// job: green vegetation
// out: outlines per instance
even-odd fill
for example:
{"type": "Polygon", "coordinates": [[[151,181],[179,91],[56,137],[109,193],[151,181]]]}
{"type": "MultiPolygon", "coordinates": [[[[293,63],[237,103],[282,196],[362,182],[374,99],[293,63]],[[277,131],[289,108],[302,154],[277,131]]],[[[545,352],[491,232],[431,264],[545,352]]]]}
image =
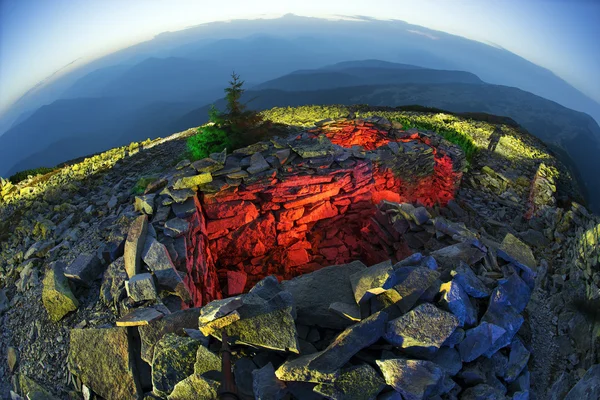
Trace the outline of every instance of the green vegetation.
{"type": "Polygon", "coordinates": [[[55,170],[56,168],[39,167],[41,168],[30,169],[18,172],[10,177],[9,180],[12,184],[16,184],[28,178],[28,176],[33,176],[44,175],[55,170]]]}
{"type": "Polygon", "coordinates": [[[402,124],[404,129],[408,129],[415,128],[421,130],[428,130],[433,131],[443,136],[446,140],[459,146],[464,152],[469,162],[478,150],[478,148],[468,134],[463,131],[454,128],[442,121],[438,121],[426,115],[412,118],[400,115],[390,117],[390,121],[396,121],[402,124]]]}
{"type": "Polygon", "coordinates": [[[147,187],[158,179],[157,177],[141,177],[136,183],[136,185],[131,189],[132,194],[136,195],[140,195],[144,193],[147,187]]]}
{"type": "Polygon", "coordinates": [[[262,139],[266,134],[271,125],[268,121],[264,121],[260,114],[247,108],[246,104],[241,103],[241,97],[245,90],[242,87],[245,82],[240,80],[239,75],[232,73],[232,79],[229,87],[225,89],[227,104],[227,113],[220,112],[213,104],[209,112],[209,123],[198,128],[197,134],[188,138],[187,145],[190,158],[195,160],[207,157],[212,153],[220,152],[226,149],[230,151],[246,146],[262,139]]]}

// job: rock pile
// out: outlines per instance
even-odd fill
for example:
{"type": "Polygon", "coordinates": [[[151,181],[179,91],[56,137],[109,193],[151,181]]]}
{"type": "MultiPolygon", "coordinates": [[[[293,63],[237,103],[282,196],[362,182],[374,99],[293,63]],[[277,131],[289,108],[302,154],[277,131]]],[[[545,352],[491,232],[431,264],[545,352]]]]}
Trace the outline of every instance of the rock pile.
{"type": "Polygon", "coordinates": [[[385,119],[375,118],[370,120],[351,120],[323,122],[316,128],[285,138],[274,138],[269,142],[260,142],[229,154],[222,153],[191,163],[181,162],[178,171],[162,178],[149,189],[147,194],[136,199],[136,210],[151,216],[151,224],[159,234],[158,238],[166,247],[176,269],[185,272],[185,281],[195,306],[223,296],[242,293],[265,276],[273,274],[284,280],[328,265],[345,263],[359,258],[370,264],[391,258],[398,251],[377,235],[376,205],[383,201],[418,201],[424,205],[445,204],[452,199],[460,181],[465,164],[464,156],[460,150],[437,135],[396,129],[385,119]]]}
{"type": "Polygon", "coordinates": [[[440,216],[432,217],[429,210],[411,205],[386,202],[379,210],[427,228],[439,248],[427,256],[416,253],[396,263],[387,260],[369,267],[359,261],[327,267],[281,282],[272,274],[261,280],[245,294],[213,301],[202,307],[173,312],[163,309],[161,317],[137,328],[72,329],[69,360],[70,369],[82,384],[106,399],[134,398],[151,389],[154,396],[169,399],[216,398],[221,380],[220,338],[223,330],[230,337],[234,350],[234,376],[241,398],[276,399],[288,396],[300,399],[393,398],[418,399],[448,398],[471,399],[528,399],[529,375],[527,364],[530,356],[527,341],[518,334],[534,283],[536,263],[528,247],[514,237],[508,237],[495,253],[481,243],[477,234],[440,216]],[[492,257],[494,268],[490,271],[486,266],[492,257]]]}

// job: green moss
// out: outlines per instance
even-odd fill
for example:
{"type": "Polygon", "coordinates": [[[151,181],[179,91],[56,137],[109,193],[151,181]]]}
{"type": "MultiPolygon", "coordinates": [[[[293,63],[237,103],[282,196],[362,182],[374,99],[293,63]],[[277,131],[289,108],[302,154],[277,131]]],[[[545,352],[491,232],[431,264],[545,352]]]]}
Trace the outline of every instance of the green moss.
{"type": "Polygon", "coordinates": [[[212,153],[217,153],[222,151],[226,148],[230,151],[232,151],[232,142],[229,136],[224,130],[219,128],[215,125],[206,125],[198,128],[196,135],[190,136],[187,141],[188,158],[193,161],[208,157],[212,153]]]}
{"type": "Polygon", "coordinates": [[[59,267],[55,267],[48,270],[43,281],[42,300],[43,304],[46,309],[51,320],[57,322],[61,320],[68,313],[77,309],[79,303],[73,294],[68,284],[67,279],[62,272],[59,267]]]}

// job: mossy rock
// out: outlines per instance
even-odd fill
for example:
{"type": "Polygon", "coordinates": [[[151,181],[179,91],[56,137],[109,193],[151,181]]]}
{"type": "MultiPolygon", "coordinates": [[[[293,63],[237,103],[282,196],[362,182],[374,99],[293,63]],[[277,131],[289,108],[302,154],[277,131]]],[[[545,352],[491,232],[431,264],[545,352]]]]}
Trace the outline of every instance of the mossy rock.
{"type": "Polygon", "coordinates": [[[75,311],[80,304],[73,294],[69,286],[67,278],[64,276],[63,269],[64,264],[57,262],[47,271],[43,281],[42,300],[43,304],[46,309],[51,320],[57,322],[70,312],[75,311]]]}
{"type": "Polygon", "coordinates": [[[33,400],[58,400],[52,394],[36,382],[30,378],[23,374],[19,374],[19,384],[22,396],[28,399],[33,400]]]}
{"type": "Polygon", "coordinates": [[[153,391],[160,396],[165,397],[169,395],[174,389],[176,384],[191,375],[194,371],[194,365],[196,361],[197,350],[201,342],[188,337],[181,337],[174,334],[167,334],[157,343],[154,349],[154,355],[152,363],[152,377],[153,391]]]}

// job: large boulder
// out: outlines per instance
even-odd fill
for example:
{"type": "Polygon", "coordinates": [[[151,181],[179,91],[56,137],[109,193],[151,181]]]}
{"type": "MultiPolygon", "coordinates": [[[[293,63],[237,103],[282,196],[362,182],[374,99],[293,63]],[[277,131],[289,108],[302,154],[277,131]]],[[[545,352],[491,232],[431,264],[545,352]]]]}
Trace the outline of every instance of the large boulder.
{"type": "Polygon", "coordinates": [[[114,328],[92,329],[72,329],[70,333],[70,343],[68,359],[70,372],[79,378],[81,382],[90,388],[99,395],[108,400],[116,400],[136,398],[141,394],[136,372],[134,370],[135,361],[131,356],[128,337],[127,328],[116,327],[114,328]]]}
{"type": "Polygon", "coordinates": [[[320,269],[314,272],[297,277],[291,280],[282,282],[283,288],[292,294],[297,313],[297,322],[304,325],[317,326],[334,329],[343,329],[352,324],[352,321],[340,316],[330,309],[331,304],[337,302],[351,304],[356,303],[349,276],[367,268],[361,261],[355,261],[349,264],[332,266],[320,269]]]}
{"type": "Polygon", "coordinates": [[[58,262],[53,264],[51,268],[47,272],[43,281],[42,298],[42,302],[48,313],[49,318],[53,321],[57,322],[62,319],[65,315],[77,309],[79,303],[71,291],[67,278],[63,275],[63,263],[58,262]]]}

